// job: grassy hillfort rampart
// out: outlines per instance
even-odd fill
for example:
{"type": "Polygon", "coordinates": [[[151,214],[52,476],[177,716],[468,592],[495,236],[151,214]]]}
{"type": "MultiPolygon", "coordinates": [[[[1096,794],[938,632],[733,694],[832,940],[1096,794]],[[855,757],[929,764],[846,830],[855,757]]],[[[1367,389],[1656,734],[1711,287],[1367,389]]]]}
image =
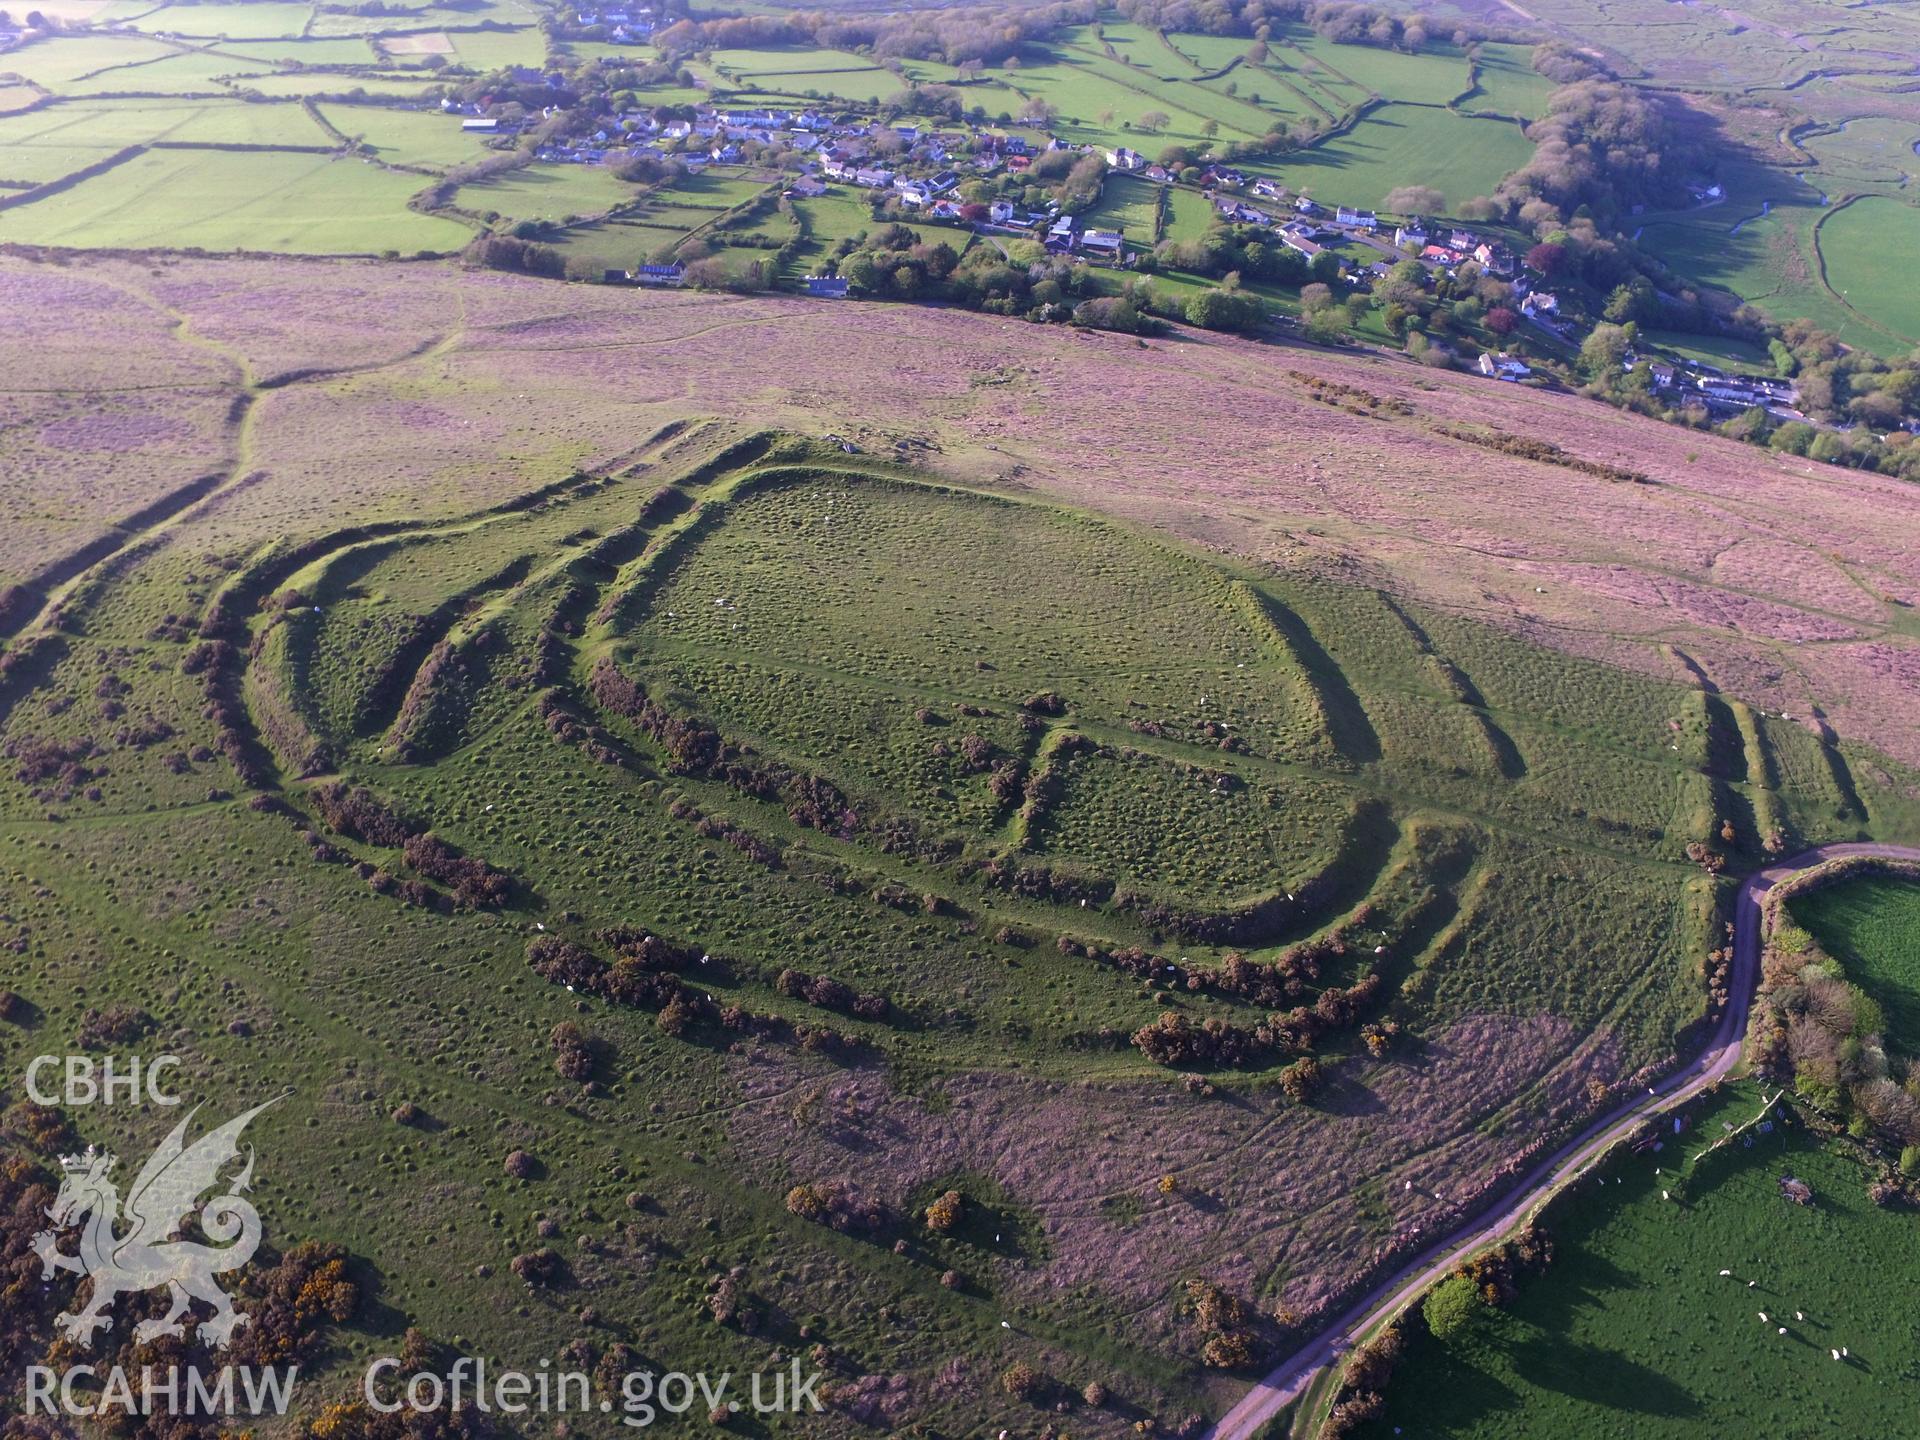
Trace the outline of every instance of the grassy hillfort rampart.
{"type": "MultiPolygon", "coordinates": [[[[1724,994],[1726,872],[1820,840],[1920,835],[1916,739],[1889,678],[1914,668],[1912,491],[1702,436],[1686,453],[1657,422],[1382,361],[1228,340],[1074,334],[959,313],[589,290],[414,265],[0,260],[8,428],[0,708],[0,884],[16,965],[7,1063],[84,1036],[165,1034],[189,1088],[296,1093],[259,1122],[262,1204],[281,1238],[349,1243],[384,1312],[339,1323],[336,1358],[386,1353],[402,1323],[467,1352],[751,1368],[779,1349],[832,1372],[825,1434],[1036,1428],[1057,1403],[1091,1436],[1218,1412],[1271,1353],[1696,1041],[1724,994]]],[[[86,1136],[134,1151],[156,1119],[99,1112],[86,1136]]]]}

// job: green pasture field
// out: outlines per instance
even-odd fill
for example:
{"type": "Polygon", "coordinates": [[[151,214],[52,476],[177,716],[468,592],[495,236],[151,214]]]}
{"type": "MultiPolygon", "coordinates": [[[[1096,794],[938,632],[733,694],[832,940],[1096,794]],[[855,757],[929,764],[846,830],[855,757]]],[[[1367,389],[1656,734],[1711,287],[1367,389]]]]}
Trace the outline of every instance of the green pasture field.
{"type": "Polygon", "coordinates": [[[1391,190],[1414,181],[1438,188],[1452,205],[1494,191],[1500,179],[1526,161],[1533,149],[1518,126],[1503,120],[1463,116],[1445,109],[1389,104],[1372,111],[1351,130],[1279,160],[1251,167],[1272,175],[1294,190],[1310,191],[1316,200],[1378,208],[1391,190]]]}
{"type": "Polygon", "coordinates": [[[188,100],[142,99],[117,101],[60,102],[22,115],[0,118],[0,155],[12,156],[44,146],[97,148],[106,154],[130,145],[166,142],[201,145],[250,144],[301,146],[330,146],[333,140],[296,104],[253,104],[231,99],[188,100]]]}
{"type": "Polygon", "coordinates": [[[1302,27],[1288,27],[1286,44],[1332,75],[1370,93],[1398,102],[1443,106],[1470,89],[1466,56],[1450,46],[1411,54],[1369,45],[1338,45],[1302,27]]]}
{"type": "Polygon", "coordinates": [[[310,66],[372,66],[378,58],[371,44],[362,38],[329,38],[280,42],[236,41],[221,43],[218,47],[218,54],[234,56],[254,64],[276,65],[294,63],[310,66]]]}
{"type": "Polygon", "coordinates": [[[1254,41],[1245,36],[1219,36],[1185,33],[1172,33],[1167,36],[1167,43],[1190,63],[1196,73],[1207,73],[1224,69],[1237,60],[1244,64],[1233,68],[1236,73],[1245,66],[1248,52],[1254,41]]]}
{"type": "Polygon", "coordinates": [[[1651,330],[1641,332],[1645,343],[1677,359],[1714,365],[1722,368],[1766,372],[1772,372],[1773,362],[1767,351],[1759,345],[1733,337],[1704,335],[1669,331],[1651,330]]]}
{"type": "Polygon", "coordinates": [[[537,28],[528,27],[509,31],[489,30],[463,30],[446,32],[453,43],[455,55],[460,63],[482,73],[515,65],[538,67],[546,62],[546,38],[537,28]]]}
{"type": "Polygon", "coordinates": [[[1814,230],[1827,212],[1811,204],[1774,204],[1768,214],[1742,217],[1720,206],[1688,222],[1655,221],[1646,225],[1639,243],[1691,280],[1730,291],[1779,319],[1808,318],[1846,341],[1886,354],[1899,354],[1909,347],[1884,326],[1868,321],[1866,309],[1851,310],[1820,283],[1814,230]]]}
{"type": "Polygon", "coordinates": [[[1911,259],[1920,252],[1920,209],[1902,199],[1868,196],[1830,214],[1818,230],[1816,237],[1828,285],[1850,306],[1901,339],[1920,344],[1920,294],[1916,294],[1911,273],[1911,259]]]}
{"type": "Polygon", "coordinates": [[[807,237],[795,254],[787,279],[795,279],[817,272],[821,263],[840,240],[861,235],[877,228],[869,210],[849,192],[835,189],[823,196],[797,199],[793,202],[794,211],[803,223],[807,237]]]}
{"type": "Polygon", "coordinates": [[[599,41],[567,40],[561,43],[567,54],[582,60],[592,59],[617,68],[622,65],[640,66],[658,60],[658,51],[651,46],[643,44],[627,45],[599,41]]]}
{"type": "Polygon", "coordinates": [[[388,106],[351,106],[326,102],[319,107],[326,119],[345,135],[365,141],[379,160],[392,163],[449,167],[476,159],[488,152],[481,138],[461,130],[459,119],[432,111],[401,109],[388,106]]]}
{"type": "Polygon", "coordinates": [[[648,262],[655,253],[684,239],[686,230],[649,224],[643,219],[623,218],[572,227],[550,243],[571,263],[576,262],[592,271],[615,269],[627,270],[648,262]]]}
{"type": "Polygon", "coordinates": [[[1211,227],[1216,213],[1210,202],[1197,192],[1176,186],[1170,188],[1167,195],[1168,211],[1165,239],[1188,240],[1203,238],[1211,227]]]}
{"type": "Polygon", "coordinates": [[[877,69],[871,57],[851,52],[814,47],[782,47],[765,49],[717,49],[711,53],[710,62],[716,69],[746,77],[778,75],[784,78],[806,73],[877,69]]]}
{"type": "Polygon", "coordinates": [[[1711,1424],[1755,1434],[1868,1434],[1897,1431],[1906,1424],[1905,1374],[1914,1344],[1903,1301],[1912,1286],[1910,1214],[1871,1205],[1861,1164],[1823,1146],[1787,1113],[1774,1116],[1770,1134],[1747,1133],[1707,1155],[1704,1147],[1758,1115],[1765,1094],[1743,1081],[1696,1108],[1690,1129],[1655,1152],[1618,1155],[1548,1212],[1555,1255],[1545,1273],[1522,1279],[1519,1297],[1501,1310],[1482,1310],[1462,1334],[1444,1345],[1420,1329],[1388,1388],[1386,1414],[1355,1433],[1369,1440],[1400,1434],[1483,1440],[1516,1435],[1602,1435],[1637,1440],[1695,1436],[1711,1424]],[[1791,1174],[1812,1186],[1814,1204],[1797,1205],[1781,1194],[1780,1179],[1791,1174]]]}
{"type": "Polygon", "coordinates": [[[1480,46],[1477,89],[1460,101],[1461,108],[1469,113],[1480,111],[1537,119],[1545,115],[1548,100],[1555,87],[1554,83],[1533,69],[1531,46],[1484,42],[1480,46]]]}
{"type": "Polygon", "coordinates": [[[635,198],[638,190],[601,166],[534,164],[459,188],[455,203],[482,212],[494,212],[517,219],[560,220],[569,215],[582,216],[597,214],[635,198]]]}
{"type": "Polygon", "coordinates": [[[1152,182],[1125,175],[1110,175],[1104,183],[1099,204],[1082,217],[1089,228],[1123,229],[1129,241],[1145,245],[1153,241],[1161,187],[1152,182]]]}
{"type": "Polygon", "coordinates": [[[93,74],[143,62],[157,61],[179,53],[175,48],[139,35],[92,33],[59,36],[16,47],[0,54],[0,73],[14,74],[56,94],[72,93],[75,86],[93,74]]]}
{"type": "Polygon", "coordinates": [[[229,88],[240,91],[252,91],[273,98],[298,98],[310,96],[333,96],[417,100],[431,86],[444,83],[424,75],[387,74],[347,74],[309,71],[235,76],[228,81],[229,88]]]}
{"type": "Polygon", "coordinates": [[[742,77],[744,83],[753,87],[752,99],[763,91],[794,94],[805,99],[837,100],[855,104],[876,104],[900,93],[908,87],[909,80],[877,66],[826,71],[805,70],[789,74],[761,73],[742,77]]]}
{"type": "Polygon", "coordinates": [[[307,3],[273,3],[269,0],[242,0],[238,3],[200,4],[169,3],[124,22],[134,29],[150,33],[167,32],[195,38],[264,39],[296,37],[304,33],[315,8],[307,3]]]}
{"type": "Polygon", "coordinates": [[[1813,935],[1825,951],[1839,961],[1848,979],[1864,988],[1882,1007],[1889,1023],[1888,1046],[1910,1055],[1920,1053],[1920,882],[1890,877],[1861,877],[1814,891],[1789,902],[1793,920],[1813,935]]]}
{"type": "Polygon", "coordinates": [[[92,247],[200,247],[216,250],[240,248],[318,254],[457,249],[472,233],[455,222],[408,212],[404,203],[416,187],[413,180],[356,161],[309,154],[192,150],[149,152],[61,193],[0,213],[0,239],[18,243],[92,247]]]}
{"type": "Polygon", "coordinates": [[[65,86],[63,94],[78,97],[136,93],[141,94],[219,95],[227,92],[226,77],[256,67],[212,53],[194,51],[175,53],[149,63],[130,64],[78,79],[65,86]]]}

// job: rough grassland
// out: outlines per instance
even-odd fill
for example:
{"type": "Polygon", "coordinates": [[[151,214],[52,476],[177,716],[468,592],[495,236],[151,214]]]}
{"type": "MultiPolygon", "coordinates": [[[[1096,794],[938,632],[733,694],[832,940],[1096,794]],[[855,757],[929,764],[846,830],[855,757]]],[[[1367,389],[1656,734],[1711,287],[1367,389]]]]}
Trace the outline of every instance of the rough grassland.
{"type": "MultiPolygon", "coordinates": [[[[506,1364],[621,1338],[654,1364],[724,1370],[823,1344],[840,1396],[806,1434],[998,1431],[1045,1422],[998,1381],[1015,1360],[1117,1403],[1073,1408],[1074,1433],[1109,1438],[1213,1408],[1235,1384],[1206,1369],[1183,1284],[1203,1278],[1260,1309],[1263,1351],[1342,1292],[1678,1044],[1702,1014],[1714,886],[1682,852],[1731,820],[1735,864],[1755,860],[1761,815],[1797,836],[1916,834],[1912,774],[1865,743],[1901,730],[1834,683],[1872,670],[1800,661],[1846,747],[1703,694],[1668,646],[1740,691],[1739,658],[1907,643],[1881,592],[1910,586],[1906,492],[1851,475],[1846,486],[1703,439],[1694,463],[1674,459],[1668,430],[1564,401],[1535,402],[1570,451],[1649,472],[1644,486],[1501,458],[1438,427],[1506,422],[1514,399],[1412,367],[1201,339],[1142,345],[954,314],[570,289],[424,266],[142,260],[71,265],[0,261],[15,346],[5,493],[95,518],[87,548],[40,561],[23,546],[0,698],[0,982],[37,1007],[33,1029],[0,1028],[5,1063],[74,1042],[88,1007],[118,1001],[149,1013],[195,1095],[296,1092],[257,1132],[275,1240],[338,1239],[359,1253],[383,1308],[344,1337],[323,1387],[408,1324],[506,1364]],[[1153,1064],[1127,1037],[1169,1012],[1241,1051],[1153,1064]],[[793,1186],[846,1184],[881,1211],[822,1226],[793,1186]],[[598,1042],[591,1068],[557,1072],[552,1033],[570,1021],[598,1042]],[[531,1292],[509,1263],[548,1242],[569,1277],[531,1292]],[[1309,1049],[1327,1073],[1311,1104],[1288,1098],[1280,1068],[1309,1049]],[[966,1194],[969,1224],[933,1234],[918,1212],[948,1187],[966,1194]],[[1390,1018],[1407,1038],[1372,1055],[1356,1026],[1390,1018]],[[1211,416],[1203,445],[1166,415],[1211,416]],[[1782,563],[1817,543],[1833,570],[1782,563]],[[1374,419],[1361,391],[1412,411],[1374,419]]],[[[156,1122],[130,1110],[84,1116],[85,1137],[134,1151],[156,1122]]]]}

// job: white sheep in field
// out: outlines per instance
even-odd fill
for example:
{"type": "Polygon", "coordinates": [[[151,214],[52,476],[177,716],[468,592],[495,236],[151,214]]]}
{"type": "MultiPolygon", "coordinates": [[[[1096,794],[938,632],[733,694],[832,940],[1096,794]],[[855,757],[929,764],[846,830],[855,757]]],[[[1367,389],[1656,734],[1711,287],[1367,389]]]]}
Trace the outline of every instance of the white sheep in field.
{"type": "Polygon", "coordinates": [[[1770,1323],[1768,1315],[1764,1312],[1758,1312],[1758,1318],[1764,1323],[1770,1323]]]}

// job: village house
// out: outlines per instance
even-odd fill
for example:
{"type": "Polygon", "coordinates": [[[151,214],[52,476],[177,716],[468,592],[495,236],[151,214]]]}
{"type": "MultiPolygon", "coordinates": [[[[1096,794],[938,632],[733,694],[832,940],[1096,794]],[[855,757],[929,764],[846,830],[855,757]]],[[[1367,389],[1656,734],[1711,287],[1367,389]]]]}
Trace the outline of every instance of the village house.
{"type": "Polygon", "coordinates": [[[849,281],[843,277],[833,276],[809,276],[804,279],[809,297],[841,299],[847,298],[849,291],[849,281]]]}
{"type": "Polygon", "coordinates": [[[1106,152],[1106,158],[1109,165],[1114,169],[1126,172],[1132,172],[1145,169],[1148,163],[1145,157],[1135,150],[1122,146],[1106,152]]]}
{"type": "Polygon", "coordinates": [[[1371,231],[1377,228],[1378,223],[1377,216],[1371,211],[1354,209],[1342,206],[1336,210],[1336,223],[1344,227],[1371,231]]]}
{"type": "Polygon", "coordinates": [[[1393,240],[1396,247],[1418,251],[1423,250],[1429,242],[1429,233],[1417,220],[1398,227],[1394,230],[1393,240]]]}
{"type": "Polygon", "coordinates": [[[1487,273],[1502,276],[1512,275],[1515,262],[1512,252],[1503,245],[1491,242],[1482,242],[1473,249],[1473,257],[1487,273]]]}
{"type": "Polygon", "coordinates": [[[1079,226],[1076,217],[1069,215],[1061,215],[1054,220],[1048,229],[1044,242],[1047,249],[1059,253],[1070,252],[1076,248],[1079,240],[1079,226]]]}
{"type": "Polygon", "coordinates": [[[677,263],[664,265],[644,264],[632,273],[632,278],[643,285],[677,287],[683,283],[684,267],[677,263]]]}
{"type": "Polygon", "coordinates": [[[1124,262],[1125,252],[1123,231],[1088,230],[1081,236],[1081,251],[1090,258],[1118,265],[1124,262]]]}
{"type": "Polygon", "coordinates": [[[1477,363],[1477,368],[1482,375],[1506,381],[1518,381],[1532,374],[1531,368],[1506,352],[1496,354],[1482,353],[1477,363]]]}

